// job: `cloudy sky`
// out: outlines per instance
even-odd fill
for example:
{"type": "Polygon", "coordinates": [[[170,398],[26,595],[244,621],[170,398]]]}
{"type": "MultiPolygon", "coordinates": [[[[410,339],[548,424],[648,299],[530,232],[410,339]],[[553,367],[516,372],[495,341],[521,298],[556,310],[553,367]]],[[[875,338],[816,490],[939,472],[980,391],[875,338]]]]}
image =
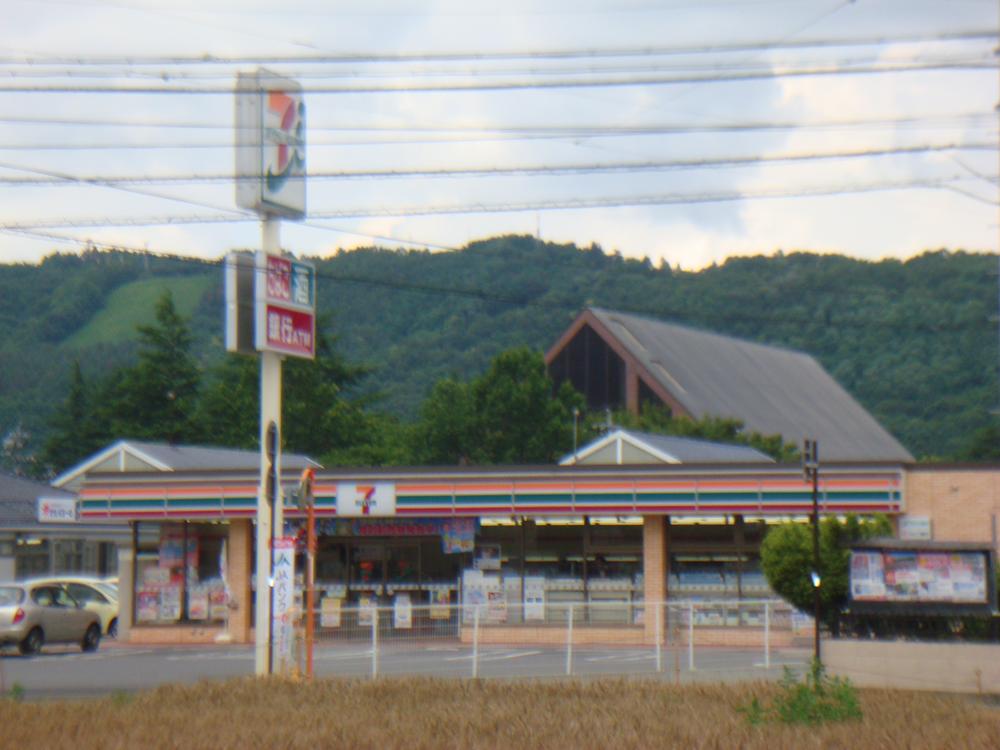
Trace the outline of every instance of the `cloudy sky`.
{"type": "Polygon", "coordinates": [[[737,255],[809,249],[868,258],[905,257],[939,247],[995,252],[998,243],[996,5],[995,0],[511,0],[501,3],[472,0],[239,0],[4,0],[4,23],[0,25],[0,262],[34,262],[55,250],[77,252],[86,241],[210,258],[259,243],[259,224],[235,207],[233,183],[233,79],[259,65],[299,80],[307,91],[308,221],[282,224],[282,245],[296,252],[319,256],[361,245],[449,248],[499,233],[530,233],[694,269],[737,255]]]}

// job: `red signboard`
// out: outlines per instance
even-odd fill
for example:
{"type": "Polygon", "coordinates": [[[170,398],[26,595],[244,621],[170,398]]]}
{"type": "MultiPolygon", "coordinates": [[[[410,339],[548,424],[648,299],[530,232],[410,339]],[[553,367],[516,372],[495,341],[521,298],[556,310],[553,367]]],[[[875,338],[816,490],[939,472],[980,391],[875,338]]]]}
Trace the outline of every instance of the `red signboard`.
{"type": "Polygon", "coordinates": [[[287,259],[268,254],[267,259],[267,295],[269,299],[281,301],[291,301],[291,285],[292,263],[287,259]]]}
{"type": "Polygon", "coordinates": [[[315,356],[315,338],[314,317],[311,313],[303,312],[267,303],[265,321],[265,343],[269,350],[295,355],[311,357],[315,356]]]}

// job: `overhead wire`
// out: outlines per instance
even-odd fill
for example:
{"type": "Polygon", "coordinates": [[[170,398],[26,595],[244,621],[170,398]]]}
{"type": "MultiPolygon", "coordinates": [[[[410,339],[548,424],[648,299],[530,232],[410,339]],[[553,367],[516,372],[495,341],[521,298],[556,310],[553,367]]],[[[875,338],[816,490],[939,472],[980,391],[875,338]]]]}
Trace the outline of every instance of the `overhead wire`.
{"type": "MultiPolygon", "coordinates": [[[[311,180],[402,179],[421,178],[475,178],[505,176],[568,176],[586,174],[630,173],[756,166],[762,164],[791,164],[804,162],[906,156],[959,151],[994,151],[996,147],[992,142],[925,144],[884,149],[720,157],[633,162],[603,162],[503,166],[420,168],[372,170],[309,171],[305,178],[311,180]]],[[[260,180],[256,175],[241,176],[231,172],[133,176],[121,175],[93,175],[68,177],[64,174],[0,161],[0,169],[35,173],[33,177],[17,177],[0,175],[0,185],[39,186],[86,184],[106,187],[145,184],[169,184],[226,183],[260,180]]],[[[155,197],[169,197],[150,193],[155,197]]]]}
{"type": "Polygon", "coordinates": [[[377,63],[508,60],[521,60],[672,56],[679,55],[707,55],[756,51],[797,50],[812,48],[879,46],[890,44],[965,42],[978,41],[992,44],[996,39],[995,29],[973,28],[939,32],[860,36],[838,38],[750,40],[716,44],[637,45],[618,47],[594,48],[569,47],[558,49],[417,51],[396,53],[367,51],[299,53],[288,55],[218,55],[209,53],[185,55],[50,55],[41,54],[0,55],[0,65],[68,65],[83,66],[126,65],[135,67],[150,65],[245,65],[377,63]]]}
{"type": "MultiPolygon", "coordinates": [[[[755,200],[797,199],[859,194],[917,188],[941,189],[967,178],[950,176],[925,180],[913,179],[864,183],[837,186],[804,187],[754,191],[736,190],[707,193],[632,195],[511,202],[394,207],[361,209],[356,208],[321,211],[311,210],[309,215],[312,222],[330,219],[505,213],[646,206],[689,205],[755,200]]],[[[256,216],[234,212],[226,213],[116,217],[112,216],[42,219],[0,222],[1,229],[74,228],[162,226],[239,223],[257,220],[256,216]]]]}
{"type": "MultiPolygon", "coordinates": [[[[717,84],[793,78],[898,74],[939,71],[957,71],[972,72],[998,69],[995,60],[994,61],[901,65],[891,64],[843,69],[833,66],[705,75],[654,75],[581,79],[539,78],[535,79],[433,83],[413,83],[398,85],[303,85],[303,94],[324,95],[419,93],[453,93],[594,88],[612,88],[693,84],[717,84]]],[[[41,85],[0,83],[0,94],[65,94],[152,95],[168,94],[201,95],[233,95],[232,86],[211,86],[131,85],[41,85]]]]}

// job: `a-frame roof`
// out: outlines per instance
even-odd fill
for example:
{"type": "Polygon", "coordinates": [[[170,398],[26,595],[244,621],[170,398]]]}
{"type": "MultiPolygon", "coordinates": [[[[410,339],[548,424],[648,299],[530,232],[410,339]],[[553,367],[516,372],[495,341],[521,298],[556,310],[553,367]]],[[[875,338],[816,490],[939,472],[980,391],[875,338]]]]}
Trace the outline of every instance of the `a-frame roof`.
{"type": "MultiPolygon", "coordinates": [[[[64,472],[53,480],[53,486],[75,491],[89,473],[149,472],[208,471],[230,471],[251,470],[260,466],[260,455],[258,451],[226,448],[186,446],[131,440],[121,440],[64,472]]],[[[286,453],[281,456],[282,468],[287,469],[300,469],[321,466],[307,456],[286,453]]]]}
{"type": "Polygon", "coordinates": [[[769,456],[751,447],[682,437],[648,433],[640,431],[616,428],[560,459],[560,465],[574,465],[643,464],[654,463],[677,464],[741,464],[746,463],[773,464],[774,460],[769,456]]]}
{"type": "Polygon", "coordinates": [[[640,316],[593,308],[585,309],[545,357],[549,363],[583,326],[588,326],[622,357],[630,361],[636,372],[668,405],[677,406],[694,418],[709,416],[740,419],[748,430],[768,435],[781,435],[787,443],[798,444],[806,437],[818,440],[821,461],[913,461],[912,455],[808,354],[779,347],[755,343],[640,316]]]}

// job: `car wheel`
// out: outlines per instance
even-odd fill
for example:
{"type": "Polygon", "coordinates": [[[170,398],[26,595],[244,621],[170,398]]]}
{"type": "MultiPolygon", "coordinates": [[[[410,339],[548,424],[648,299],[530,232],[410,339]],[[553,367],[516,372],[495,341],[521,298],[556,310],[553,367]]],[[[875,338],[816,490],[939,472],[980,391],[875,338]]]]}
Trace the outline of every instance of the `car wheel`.
{"type": "Polygon", "coordinates": [[[118,621],[115,617],[109,624],[107,634],[107,636],[113,639],[117,639],[118,633],[118,621]]]}
{"type": "Polygon", "coordinates": [[[18,646],[19,650],[22,655],[30,655],[37,654],[41,649],[44,643],[44,634],[40,627],[35,627],[28,633],[18,646]]]}
{"type": "Polygon", "coordinates": [[[99,645],[101,636],[100,627],[98,624],[94,623],[89,626],[85,634],[81,643],[82,650],[85,652],[92,652],[97,650],[99,645]]]}

